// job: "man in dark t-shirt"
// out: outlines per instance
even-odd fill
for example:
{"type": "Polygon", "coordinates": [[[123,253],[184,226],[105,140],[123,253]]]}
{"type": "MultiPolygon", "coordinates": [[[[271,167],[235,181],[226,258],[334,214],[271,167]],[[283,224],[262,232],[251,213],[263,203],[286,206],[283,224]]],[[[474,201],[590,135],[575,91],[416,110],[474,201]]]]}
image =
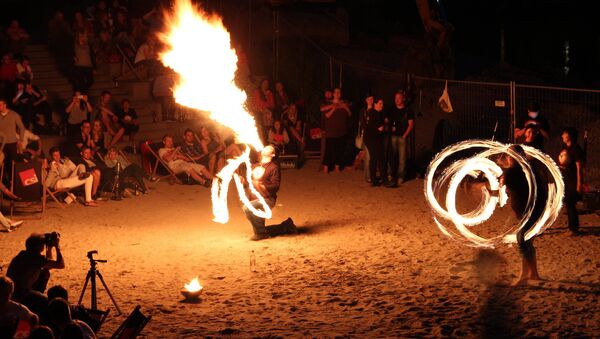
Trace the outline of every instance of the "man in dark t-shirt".
{"type": "Polygon", "coordinates": [[[36,291],[42,293],[45,291],[50,276],[49,269],[61,269],[65,267],[63,258],[60,249],[58,236],[50,243],[46,243],[46,237],[42,234],[37,234],[33,233],[26,241],[26,250],[22,251],[11,260],[7,272],[7,276],[13,280],[15,287],[13,296],[13,300],[18,301],[22,300],[29,294],[36,291]],[[52,247],[56,248],[57,260],[52,260],[52,247]],[[41,254],[46,247],[46,256],[41,254]]]}
{"type": "Polygon", "coordinates": [[[406,170],[406,154],[407,140],[413,129],[414,123],[414,112],[406,105],[406,97],[404,91],[400,91],[395,94],[394,105],[388,112],[389,136],[388,140],[390,145],[389,150],[386,150],[387,165],[391,169],[391,181],[385,186],[390,188],[397,187],[398,183],[403,183],[405,178],[406,170]]]}
{"type": "Polygon", "coordinates": [[[579,219],[576,207],[576,203],[580,200],[583,188],[584,153],[581,147],[577,144],[578,132],[573,128],[564,128],[561,134],[563,143],[563,147],[558,156],[558,164],[562,174],[565,186],[565,193],[564,202],[567,209],[568,221],[568,226],[572,233],[576,235],[579,234],[579,219]]]}
{"type": "Polygon", "coordinates": [[[539,104],[533,103],[528,108],[528,112],[527,116],[520,120],[515,129],[515,139],[523,138],[528,127],[533,127],[534,136],[533,141],[529,145],[538,149],[544,152],[544,141],[549,139],[549,132],[550,128],[547,119],[539,113],[540,109],[539,104]]]}
{"type": "Polygon", "coordinates": [[[345,139],[348,132],[347,126],[351,113],[349,106],[341,97],[341,88],[336,88],[333,92],[333,97],[332,101],[329,105],[321,106],[321,111],[323,114],[323,120],[326,140],[325,145],[325,150],[323,160],[323,170],[326,174],[332,169],[337,172],[339,172],[344,161],[344,155],[345,139]]]}

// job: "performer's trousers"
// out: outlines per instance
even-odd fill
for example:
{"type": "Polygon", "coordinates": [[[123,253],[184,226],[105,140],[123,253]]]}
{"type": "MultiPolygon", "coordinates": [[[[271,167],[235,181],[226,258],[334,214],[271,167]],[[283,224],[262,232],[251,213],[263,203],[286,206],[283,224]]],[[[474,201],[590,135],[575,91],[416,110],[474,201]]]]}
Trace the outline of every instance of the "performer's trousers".
{"type": "MultiPolygon", "coordinates": [[[[281,224],[269,226],[265,226],[265,219],[254,215],[251,210],[244,206],[243,210],[247,218],[251,222],[253,229],[254,233],[259,236],[274,236],[281,235],[286,233],[285,226],[281,224]]],[[[262,206],[257,199],[250,202],[254,208],[262,210],[262,206]]],[[[264,199],[272,209],[275,205],[275,199],[264,199]]]]}
{"type": "Polygon", "coordinates": [[[576,207],[577,201],[581,200],[580,199],[579,193],[575,190],[570,189],[567,187],[565,192],[565,196],[564,201],[567,211],[568,219],[568,228],[573,232],[579,232],[579,218],[576,207]]]}

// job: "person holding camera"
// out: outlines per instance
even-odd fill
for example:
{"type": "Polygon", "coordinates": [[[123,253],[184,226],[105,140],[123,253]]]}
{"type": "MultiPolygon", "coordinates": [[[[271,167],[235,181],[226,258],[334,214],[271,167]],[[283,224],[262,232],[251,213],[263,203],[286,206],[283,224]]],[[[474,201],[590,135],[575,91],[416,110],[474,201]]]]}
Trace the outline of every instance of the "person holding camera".
{"type": "Polygon", "coordinates": [[[29,236],[25,242],[26,248],[11,260],[6,275],[14,281],[14,289],[13,300],[18,301],[22,300],[29,294],[38,292],[43,294],[50,277],[50,269],[63,269],[65,266],[64,260],[60,250],[60,235],[56,232],[41,234],[34,233],[29,236]],[[56,260],[53,259],[52,248],[54,248],[56,253],[56,260]],[[45,254],[41,254],[45,251],[45,254]]]}
{"type": "Polygon", "coordinates": [[[46,180],[46,186],[55,190],[60,189],[68,189],[84,185],[85,197],[85,206],[97,207],[98,205],[92,198],[93,178],[83,164],[77,165],[67,158],[61,158],[60,150],[56,147],[52,147],[50,150],[51,161],[49,166],[50,166],[46,180]]]}
{"type": "Polygon", "coordinates": [[[89,101],[87,95],[82,94],[80,91],[75,91],[70,104],[66,108],[65,110],[68,115],[67,124],[67,137],[71,139],[77,136],[80,132],[82,123],[87,120],[88,122],[90,119],[90,115],[93,110],[92,106],[89,101]]]}

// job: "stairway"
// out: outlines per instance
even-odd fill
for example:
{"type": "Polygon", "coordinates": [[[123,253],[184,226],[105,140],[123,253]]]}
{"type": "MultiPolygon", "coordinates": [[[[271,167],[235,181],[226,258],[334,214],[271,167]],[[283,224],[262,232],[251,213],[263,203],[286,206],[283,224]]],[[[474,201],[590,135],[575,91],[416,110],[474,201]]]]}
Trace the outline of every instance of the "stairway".
{"type": "MultiPolygon", "coordinates": [[[[151,95],[151,85],[148,81],[142,82],[137,81],[115,82],[112,78],[120,72],[120,65],[98,65],[94,79],[94,83],[88,94],[93,107],[95,107],[102,92],[106,90],[111,92],[115,103],[119,103],[123,98],[129,98],[132,107],[137,111],[140,123],[140,130],[136,137],[136,141],[151,140],[159,140],[167,133],[174,135],[177,140],[184,130],[188,127],[198,131],[201,120],[200,116],[187,116],[185,122],[154,122],[154,112],[159,110],[151,95]]],[[[23,53],[30,58],[32,69],[34,73],[34,83],[42,90],[46,90],[51,105],[59,110],[64,108],[71,101],[73,90],[68,78],[60,72],[57,64],[46,45],[28,45],[23,53]]],[[[44,148],[46,150],[65,141],[63,136],[44,136],[44,148]]],[[[127,137],[124,137],[125,141],[119,142],[118,147],[132,146],[127,137]]],[[[161,118],[159,113],[157,119],[161,118]]]]}

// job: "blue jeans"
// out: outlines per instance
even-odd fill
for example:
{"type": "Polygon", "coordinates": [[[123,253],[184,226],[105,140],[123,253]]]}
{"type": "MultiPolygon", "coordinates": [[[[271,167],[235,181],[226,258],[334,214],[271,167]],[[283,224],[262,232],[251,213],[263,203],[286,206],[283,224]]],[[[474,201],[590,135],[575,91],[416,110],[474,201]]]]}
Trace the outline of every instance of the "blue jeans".
{"type": "Polygon", "coordinates": [[[406,140],[403,139],[402,136],[392,135],[390,141],[390,146],[387,154],[389,161],[389,166],[390,174],[394,183],[399,179],[404,180],[406,172],[406,140]]]}

